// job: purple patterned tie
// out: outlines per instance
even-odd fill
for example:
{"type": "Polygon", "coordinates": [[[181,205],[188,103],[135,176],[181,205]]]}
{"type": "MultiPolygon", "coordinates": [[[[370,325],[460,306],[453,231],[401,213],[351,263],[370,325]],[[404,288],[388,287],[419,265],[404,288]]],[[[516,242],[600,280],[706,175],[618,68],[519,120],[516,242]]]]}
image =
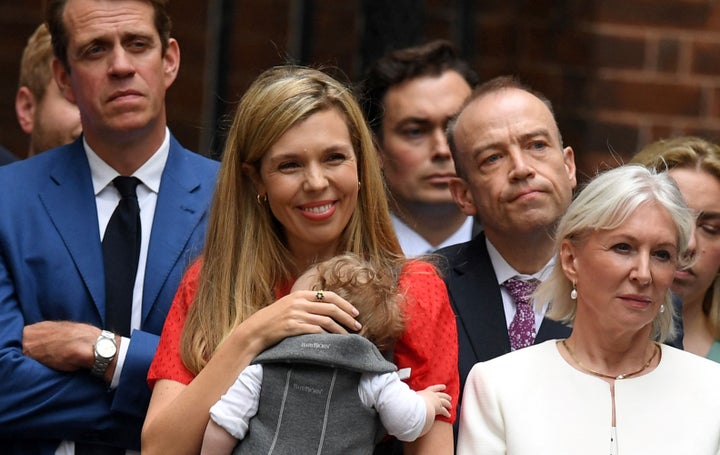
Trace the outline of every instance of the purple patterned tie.
{"type": "Polygon", "coordinates": [[[538,280],[533,279],[528,281],[513,277],[509,279],[503,284],[516,304],[517,307],[515,315],[509,327],[509,333],[511,348],[513,351],[533,344],[536,333],[534,325],[535,321],[535,314],[532,306],[530,297],[539,283],[538,280]]]}

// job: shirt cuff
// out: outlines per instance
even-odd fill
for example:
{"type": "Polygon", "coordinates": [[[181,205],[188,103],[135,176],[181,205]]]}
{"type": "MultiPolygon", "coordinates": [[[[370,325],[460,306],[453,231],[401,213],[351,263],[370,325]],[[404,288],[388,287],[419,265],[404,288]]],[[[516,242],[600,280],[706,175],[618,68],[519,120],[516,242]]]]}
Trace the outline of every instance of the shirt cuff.
{"type": "Polygon", "coordinates": [[[121,337],[120,345],[118,348],[116,365],[110,385],[110,389],[114,389],[118,386],[122,370],[129,346],[130,338],[126,337],[121,337]]]}

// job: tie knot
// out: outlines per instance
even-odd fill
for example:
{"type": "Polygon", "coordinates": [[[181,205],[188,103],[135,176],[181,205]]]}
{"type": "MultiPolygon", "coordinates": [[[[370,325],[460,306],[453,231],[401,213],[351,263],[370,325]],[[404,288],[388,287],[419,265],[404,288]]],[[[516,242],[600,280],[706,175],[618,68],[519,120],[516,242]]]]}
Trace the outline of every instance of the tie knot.
{"type": "Polygon", "coordinates": [[[518,304],[528,304],[530,301],[530,296],[535,290],[539,282],[537,279],[522,279],[514,277],[505,281],[504,286],[513,299],[518,304]]]}
{"type": "Polygon", "coordinates": [[[137,198],[136,192],[136,188],[141,181],[135,177],[119,176],[112,181],[114,185],[120,193],[122,199],[130,197],[137,198]]]}

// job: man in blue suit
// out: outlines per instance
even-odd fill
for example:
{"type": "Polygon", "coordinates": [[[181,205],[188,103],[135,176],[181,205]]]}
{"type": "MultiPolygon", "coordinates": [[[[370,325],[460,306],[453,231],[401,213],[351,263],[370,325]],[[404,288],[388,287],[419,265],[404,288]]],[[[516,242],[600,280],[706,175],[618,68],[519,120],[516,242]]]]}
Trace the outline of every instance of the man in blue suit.
{"type": "Polygon", "coordinates": [[[576,181],[573,148],[564,147],[549,100],[510,77],[499,77],[477,87],[456,118],[451,122],[447,133],[458,176],[449,184],[454,198],[465,214],[479,218],[485,230],[469,242],[452,246],[439,251],[447,260],[447,268],[444,275],[451,302],[457,318],[461,387],[474,363],[491,359],[528,344],[568,336],[571,330],[558,322],[543,318],[546,308],[530,309],[528,319],[532,320],[532,337],[512,346],[510,332],[519,307],[506,284],[511,279],[542,281],[552,268],[554,226],[568,207],[576,181]]]}
{"type": "Polygon", "coordinates": [[[15,454],[132,453],[139,450],[141,427],[149,398],[146,376],[165,318],[184,270],[201,251],[218,164],[182,148],[166,127],[165,94],[177,75],[180,54],[177,41],[169,37],[170,21],[165,9],[166,0],[49,0],[47,15],[56,57],[52,69],[63,94],[80,108],[83,134],[77,141],[0,169],[0,443],[3,453],[15,454]],[[141,229],[137,274],[131,298],[130,335],[124,336],[107,331],[106,294],[102,237],[121,196],[112,181],[119,175],[138,178],[137,196],[141,229]]]}

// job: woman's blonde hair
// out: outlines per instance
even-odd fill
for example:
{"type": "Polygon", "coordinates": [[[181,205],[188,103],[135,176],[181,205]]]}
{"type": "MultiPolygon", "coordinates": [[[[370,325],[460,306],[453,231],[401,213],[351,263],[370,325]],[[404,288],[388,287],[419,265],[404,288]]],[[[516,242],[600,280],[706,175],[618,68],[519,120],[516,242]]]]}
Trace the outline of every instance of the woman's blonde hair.
{"type": "Polygon", "coordinates": [[[278,285],[290,283],[298,271],[285,242],[283,228],[259,196],[251,179],[242,167],[249,165],[259,171],[261,160],[273,144],[293,126],[314,114],[329,109],[336,109],[346,120],[357,162],[360,185],[357,206],[341,236],[338,253],[348,251],[356,254],[380,268],[399,269],[404,259],[390,220],[386,193],[373,140],[357,102],[347,87],[320,70],[294,66],[279,66],[263,72],[248,89],[239,102],[227,140],[211,210],[198,290],[188,315],[181,341],[181,355],[187,368],[196,374],[203,368],[219,344],[233,329],[255,312],[277,300],[274,291],[278,285]]]}
{"type": "MultiPolygon", "coordinates": [[[[536,302],[540,304],[551,302],[546,317],[570,324],[574,321],[578,302],[570,297],[573,285],[564,273],[560,255],[560,247],[563,241],[579,242],[594,231],[615,229],[621,225],[641,206],[654,203],[659,204],[668,212],[677,231],[677,252],[679,261],[683,258],[692,234],[693,217],[675,183],[666,172],[658,172],[640,165],[629,164],[605,172],[592,179],[571,204],[559,223],[556,231],[555,250],[555,266],[549,278],[539,286],[535,294],[536,302]]],[[[666,311],[658,312],[652,324],[651,338],[662,342],[675,336],[674,317],[671,292],[668,290],[664,303],[666,311]]]]}
{"type": "MultiPolygon", "coordinates": [[[[692,136],[683,136],[655,142],[647,146],[632,158],[632,162],[642,164],[660,171],[676,168],[683,168],[707,172],[720,182],[720,146],[704,139],[692,136]]],[[[720,271],[718,269],[716,277],[710,287],[706,290],[702,305],[702,309],[711,324],[714,338],[720,340],[720,271]]]]}

